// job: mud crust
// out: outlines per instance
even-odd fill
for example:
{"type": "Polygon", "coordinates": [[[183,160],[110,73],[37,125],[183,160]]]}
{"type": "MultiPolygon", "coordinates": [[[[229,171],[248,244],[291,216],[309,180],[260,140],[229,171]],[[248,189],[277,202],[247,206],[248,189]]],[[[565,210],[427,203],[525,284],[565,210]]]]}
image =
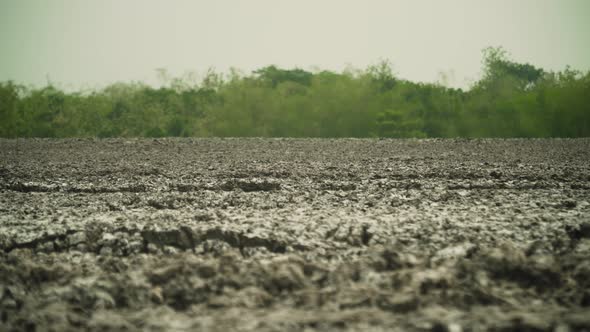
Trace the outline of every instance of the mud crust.
{"type": "Polygon", "coordinates": [[[258,139],[124,139],[0,140],[0,330],[13,331],[327,331],[590,331],[590,139],[478,140],[258,139]]]}

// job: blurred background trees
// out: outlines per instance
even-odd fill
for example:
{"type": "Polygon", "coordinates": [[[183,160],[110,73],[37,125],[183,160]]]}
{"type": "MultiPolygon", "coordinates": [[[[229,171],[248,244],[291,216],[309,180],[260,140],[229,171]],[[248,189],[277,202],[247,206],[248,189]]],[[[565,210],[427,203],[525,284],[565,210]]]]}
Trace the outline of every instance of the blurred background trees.
{"type": "Polygon", "coordinates": [[[415,83],[396,77],[389,62],[383,61],[364,70],[349,69],[339,73],[330,71],[311,72],[300,69],[282,69],[275,66],[267,66],[245,75],[234,69],[229,75],[222,75],[210,69],[200,81],[191,77],[171,78],[163,71],[159,72],[166,82],[162,87],[156,88],[140,83],[116,83],[98,91],[65,92],[51,84],[42,88],[30,88],[11,82],[0,83],[0,137],[151,137],[174,136],[355,137],[575,137],[590,136],[590,74],[567,68],[559,72],[547,72],[532,65],[513,62],[503,48],[488,48],[483,51],[482,78],[465,91],[436,84],[415,83]]]}

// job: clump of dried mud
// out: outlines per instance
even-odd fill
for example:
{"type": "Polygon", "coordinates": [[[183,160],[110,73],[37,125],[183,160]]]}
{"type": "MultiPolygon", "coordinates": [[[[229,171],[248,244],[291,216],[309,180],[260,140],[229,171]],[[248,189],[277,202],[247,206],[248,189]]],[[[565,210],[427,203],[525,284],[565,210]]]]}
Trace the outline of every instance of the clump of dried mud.
{"type": "Polygon", "coordinates": [[[590,140],[448,140],[182,139],[112,140],[0,140],[0,330],[31,331],[194,331],[312,331],[316,330],[379,331],[573,331],[590,329],[590,140]]]}

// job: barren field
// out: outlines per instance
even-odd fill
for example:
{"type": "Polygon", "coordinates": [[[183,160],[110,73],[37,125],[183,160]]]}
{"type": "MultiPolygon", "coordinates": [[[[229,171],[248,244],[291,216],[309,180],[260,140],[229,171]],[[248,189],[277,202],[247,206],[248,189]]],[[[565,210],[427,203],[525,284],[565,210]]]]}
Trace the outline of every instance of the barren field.
{"type": "Polygon", "coordinates": [[[590,139],[516,140],[205,139],[135,139],[69,140],[0,140],[0,331],[377,331],[590,331],[590,139]]]}

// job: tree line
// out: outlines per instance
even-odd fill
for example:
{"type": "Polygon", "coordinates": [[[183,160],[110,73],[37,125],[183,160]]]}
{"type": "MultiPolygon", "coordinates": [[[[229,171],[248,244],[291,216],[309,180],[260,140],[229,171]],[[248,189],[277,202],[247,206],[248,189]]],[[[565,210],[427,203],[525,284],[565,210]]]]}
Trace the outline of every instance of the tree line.
{"type": "Polygon", "coordinates": [[[300,69],[282,69],[275,66],[265,67],[246,75],[234,70],[224,75],[211,70],[198,82],[180,78],[170,79],[161,87],[156,88],[140,83],[117,83],[96,91],[66,92],[51,84],[41,88],[30,88],[10,81],[0,83],[0,137],[143,137],[186,136],[283,137],[574,137],[590,137],[590,74],[568,68],[558,72],[550,72],[534,66],[513,61],[501,47],[484,49],[482,77],[466,90],[450,88],[438,83],[416,83],[396,77],[389,63],[385,61],[362,70],[349,69],[341,72],[325,71],[311,72],[300,69]]]}

